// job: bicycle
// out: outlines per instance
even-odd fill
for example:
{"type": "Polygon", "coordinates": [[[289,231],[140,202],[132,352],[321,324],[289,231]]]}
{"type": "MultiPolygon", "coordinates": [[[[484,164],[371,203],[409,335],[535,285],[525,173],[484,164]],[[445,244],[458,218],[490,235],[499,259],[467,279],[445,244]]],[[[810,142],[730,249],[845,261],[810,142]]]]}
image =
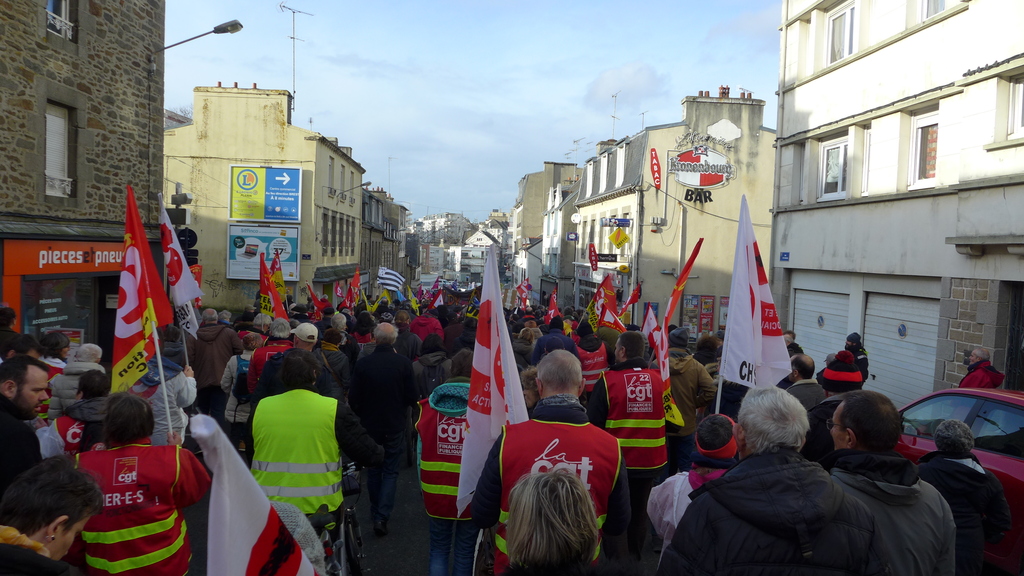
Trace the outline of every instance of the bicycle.
{"type": "Polygon", "coordinates": [[[353,462],[343,465],[343,485],[342,490],[345,500],[340,512],[341,529],[336,530],[338,520],[337,511],[333,512],[329,511],[324,503],[315,513],[309,516],[310,522],[323,544],[327,576],[360,576],[362,572],[362,537],[355,510],[359,498],[351,499],[350,496],[359,496],[361,492],[358,466],[353,462]]]}

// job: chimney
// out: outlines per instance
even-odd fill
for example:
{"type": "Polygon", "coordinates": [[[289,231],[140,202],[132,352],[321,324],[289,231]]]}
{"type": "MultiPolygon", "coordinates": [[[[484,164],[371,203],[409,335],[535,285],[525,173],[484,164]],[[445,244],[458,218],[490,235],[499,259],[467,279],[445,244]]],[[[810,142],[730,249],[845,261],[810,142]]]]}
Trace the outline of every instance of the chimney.
{"type": "Polygon", "coordinates": [[[252,89],[257,89],[257,83],[254,82],[252,85],[252,89]]]}
{"type": "Polygon", "coordinates": [[[236,88],[238,88],[238,83],[237,81],[233,83],[233,87],[236,88]]]}
{"type": "Polygon", "coordinates": [[[217,86],[218,88],[222,87],[222,82],[220,81],[217,82],[217,86]]]}
{"type": "Polygon", "coordinates": [[[728,86],[720,86],[719,91],[719,98],[729,98],[730,87],[728,86]]]}

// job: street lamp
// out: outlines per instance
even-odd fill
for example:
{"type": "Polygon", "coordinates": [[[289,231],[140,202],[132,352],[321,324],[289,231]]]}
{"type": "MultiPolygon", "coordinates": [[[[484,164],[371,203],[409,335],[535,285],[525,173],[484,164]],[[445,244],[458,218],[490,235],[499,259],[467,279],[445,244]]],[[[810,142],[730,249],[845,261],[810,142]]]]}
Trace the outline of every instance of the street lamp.
{"type": "MultiPolygon", "coordinates": [[[[339,202],[346,200],[346,193],[352,191],[370,186],[373,182],[367,181],[357,186],[344,190],[339,193],[339,202]]],[[[354,201],[354,195],[353,198],[354,201]]]]}
{"type": "MultiPolygon", "coordinates": [[[[166,50],[211,34],[233,34],[241,30],[244,26],[237,20],[232,20],[216,26],[211,30],[179,42],[159,48],[149,54],[148,87],[147,105],[152,119],[152,103],[153,99],[152,92],[153,82],[156,72],[155,56],[166,50]]],[[[153,191],[151,186],[152,180],[152,128],[147,131],[147,154],[148,158],[147,175],[150,182],[147,186],[148,192],[147,196],[151,207],[153,191]]]]}

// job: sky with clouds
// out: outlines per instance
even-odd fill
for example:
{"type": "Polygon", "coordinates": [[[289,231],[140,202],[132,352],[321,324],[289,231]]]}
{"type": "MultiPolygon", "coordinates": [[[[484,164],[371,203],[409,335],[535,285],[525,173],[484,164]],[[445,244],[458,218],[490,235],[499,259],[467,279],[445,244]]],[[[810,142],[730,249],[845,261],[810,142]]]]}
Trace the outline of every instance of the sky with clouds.
{"type": "MultiPolygon", "coordinates": [[[[600,140],[637,133],[643,126],[679,122],[682,98],[706,89],[716,96],[719,84],[730,85],[735,96],[741,86],[767,102],[764,125],[776,125],[780,0],[673,0],[622,1],[446,0],[370,2],[287,0],[284,5],[313,15],[296,15],[296,106],[292,123],[315,130],[353,148],[353,156],[367,171],[364,179],[391,190],[396,199],[410,204],[415,217],[442,211],[462,212],[472,220],[484,219],[491,208],[510,210],[523,175],[541,170],[545,161],[585,163],[600,140]]],[[[166,44],[194,36],[230,19],[239,19],[245,28],[237,34],[209,36],[167,51],[165,61],[166,108],[190,105],[194,86],[237,85],[292,89],[292,12],[279,8],[280,0],[174,0],[167,3],[166,44]]]]}

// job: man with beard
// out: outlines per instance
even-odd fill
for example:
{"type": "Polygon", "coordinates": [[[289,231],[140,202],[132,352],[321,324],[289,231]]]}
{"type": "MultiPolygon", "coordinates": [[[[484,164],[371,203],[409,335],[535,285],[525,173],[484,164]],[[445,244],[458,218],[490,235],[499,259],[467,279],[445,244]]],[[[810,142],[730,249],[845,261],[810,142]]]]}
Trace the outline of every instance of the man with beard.
{"type": "Polygon", "coordinates": [[[33,419],[39,406],[47,399],[48,377],[48,366],[39,360],[25,355],[16,355],[6,360],[0,367],[0,436],[3,440],[0,444],[0,497],[17,475],[33,466],[41,461],[39,442],[34,432],[24,421],[33,419]]]}

